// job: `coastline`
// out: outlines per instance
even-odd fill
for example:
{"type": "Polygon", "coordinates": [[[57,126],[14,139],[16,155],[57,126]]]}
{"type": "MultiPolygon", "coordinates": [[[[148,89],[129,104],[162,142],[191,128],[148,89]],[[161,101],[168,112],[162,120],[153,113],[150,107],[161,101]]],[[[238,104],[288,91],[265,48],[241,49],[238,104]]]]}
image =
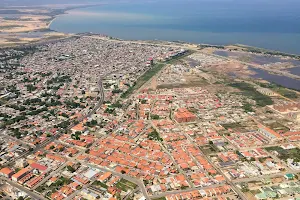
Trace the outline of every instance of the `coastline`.
{"type": "MultiPolygon", "coordinates": [[[[206,47],[219,48],[221,49],[231,47],[238,48],[239,52],[241,50],[246,52],[262,54],[274,56],[287,56],[293,58],[299,59],[300,61],[300,54],[288,53],[284,51],[280,51],[266,48],[259,47],[243,44],[235,43],[237,44],[227,44],[215,45],[206,43],[202,43],[190,42],[182,40],[178,40],[174,41],[170,40],[147,40],[133,39],[130,41],[146,41],[155,42],[159,41],[164,42],[168,42],[195,45],[199,47],[206,47]]],[[[69,13],[73,10],[83,8],[87,8],[95,6],[100,6],[105,4],[106,3],[102,3],[100,4],[91,4],[71,6],[68,6],[64,8],[57,8],[52,10],[53,13],[57,12],[57,14],[50,15],[46,13],[44,16],[49,16],[52,18],[51,19],[44,28],[38,29],[34,29],[30,31],[12,32],[11,34],[33,33],[37,32],[54,33],[67,36],[81,35],[85,33],[66,33],[59,31],[51,29],[51,26],[56,19],[60,16],[65,15],[69,13]]],[[[37,38],[38,40],[42,42],[45,38],[41,37],[42,38],[37,38]]],[[[30,41],[28,43],[34,43],[37,41],[30,41]]],[[[126,40],[128,39],[118,38],[118,39],[122,40],[126,40]]],[[[101,33],[97,34],[94,35],[101,35],[101,33]]],[[[42,8],[36,8],[39,9],[44,9],[42,8]]],[[[64,37],[60,38],[63,39],[64,37]]]]}

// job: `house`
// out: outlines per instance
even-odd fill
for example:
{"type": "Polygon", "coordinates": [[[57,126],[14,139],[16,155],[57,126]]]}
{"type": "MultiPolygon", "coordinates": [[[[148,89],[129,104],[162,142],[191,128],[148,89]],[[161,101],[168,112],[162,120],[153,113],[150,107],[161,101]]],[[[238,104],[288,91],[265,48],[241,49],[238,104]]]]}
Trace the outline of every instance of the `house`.
{"type": "Polygon", "coordinates": [[[18,181],[24,177],[28,174],[29,174],[31,170],[27,168],[24,168],[22,169],[13,175],[12,176],[12,180],[17,182],[18,181]]]}
{"type": "Polygon", "coordinates": [[[0,171],[0,175],[5,176],[3,177],[9,178],[14,174],[13,170],[12,170],[9,168],[2,168],[0,171]]]}
{"type": "Polygon", "coordinates": [[[273,142],[275,141],[279,141],[283,139],[283,137],[279,134],[273,130],[267,127],[262,125],[263,124],[260,124],[258,125],[259,129],[258,131],[264,135],[266,137],[273,142]]]}

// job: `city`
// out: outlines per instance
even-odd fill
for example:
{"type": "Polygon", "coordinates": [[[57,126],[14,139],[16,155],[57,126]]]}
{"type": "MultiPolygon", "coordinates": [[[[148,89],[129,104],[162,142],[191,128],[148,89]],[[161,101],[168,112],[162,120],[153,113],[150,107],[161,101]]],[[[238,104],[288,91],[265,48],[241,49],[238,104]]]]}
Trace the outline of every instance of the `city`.
{"type": "MultiPolygon", "coordinates": [[[[0,193],[2,199],[81,199],[134,199],[138,200],[147,199],[166,200],[181,199],[292,199],[300,198],[300,183],[298,179],[300,167],[300,111],[299,92],[277,86],[271,86],[268,82],[231,76],[221,71],[224,64],[230,69],[233,61],[226,58],[207,53],[207,48],[183,43],[126,41],[104,36],[86,34],[39,44],[2,49],[0,53],[1,80],[0,115],[1,124],[0,193]]],[[[243,68],[243,62],[236,61],[243,68]]],[[[233,64],[233,71],[237,70],[233,64]]]]}

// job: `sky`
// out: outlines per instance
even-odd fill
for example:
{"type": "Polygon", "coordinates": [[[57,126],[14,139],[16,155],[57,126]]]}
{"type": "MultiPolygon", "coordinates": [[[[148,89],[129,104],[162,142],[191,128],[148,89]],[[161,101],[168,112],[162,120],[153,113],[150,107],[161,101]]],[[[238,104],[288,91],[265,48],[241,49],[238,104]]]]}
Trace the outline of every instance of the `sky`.
{"type": "Polygon", "coordinates": [[[33,6],[40,5],[57,4],[73,4],[98,3],[102,2],[104,0],[0,0],[0,6],[33,6]]]}
{"type": "MultiPolygon", "coordinates": [[[[187,3],[190,1],[196,1],[194,0],[0,0],[0,6],[35,6],[39,5],[58,4],[95,4],[103,2],[113,2],[124,1],[122,2],[131,1],[141,2],[146,1],[154,1],[175,2],[182,2],[187,3]]],[[[264,4],[267,3],[284,4],[288,4],[299,3],[299,0],[196,0],[205,2],[206,1],[211,1],[209,2],[215,1],[216,3],[221,2],[226,2],[230,3],[237,2],[241,3],[242,2],[246,3],[257,2],[264,4]]]]}

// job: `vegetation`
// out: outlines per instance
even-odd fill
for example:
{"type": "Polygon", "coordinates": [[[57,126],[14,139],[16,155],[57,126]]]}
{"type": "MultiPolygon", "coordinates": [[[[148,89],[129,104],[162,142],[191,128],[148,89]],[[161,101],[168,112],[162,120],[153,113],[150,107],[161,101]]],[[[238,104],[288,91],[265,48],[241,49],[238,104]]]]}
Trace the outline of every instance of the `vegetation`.
{"type": "Polygon", "coordinates": [[[119,102],[121,101],[117,101],[116,103],[110,105],[110,107],[115,108],[122,108],[123,105],[119,102]]]}
{"type": "MultiPolygon", "coordinates": [[[[273,56],[284,56],[296,59],[300,59],[300,56],[298,55],[290,54],[282,52],[269,50],[264,49],[255,47],[247,46],[240,46],[243,47],[243,48],[244,51],[249,52],[261,54],[273,56]]],[[[238,44],[237,46],[239,46],[238,44]]]]}
{"type": "Polygon", "coordinates": [[[71,183],[72,181],[69,179],[64,177],[60,177],[57,181],[52,184],[52,185],[56,187],[66,185],[71,183]]]}
{"type": "Polygon", "coordinates": [[[116,185],[116,187],[124,191],[128,191],[130,189],[132,190],[136,188],[137,186],[136,184],[126,180],[122,178],[116,185]]]}
{"type": "Polygon", "coordinates": [[[74,173],[76,171],[73,167],[68,165],[67,167],[66,167],[69,172],[74,173]]]}
{"type": "Polygon", "coordinates": [[[279,153],[279,159],[285,160],[291,158],[289,159],[294,159],[294,162],[300,162],[300,150],[299,148],[289,149],[284,149],[278,146],[274,146],[276,147],[267,147],[266,150],[269,151],[275,151],[279,153]]]}
{"type": "Polygon", "coordinates": [[[93,120],[86,122],[86,124],[85,125],[89,127],[93,127],[97,125],[97,120],[93,120]]]}
{"type": "Polygon", "coordinates": [[[154,200],[166,200],[166,198],[165,197],[162,197],[153,199],[154,200]]]}
{"type": "Polygon", "coordinates": [[[298,98],[299,97],[297,93],[291,89],[283,87],[275,83],[264,83],[258,82],[257,84],[261,86],[261,87],[268,88],[274,91],[287,98],[294,99],[298,98]]]}
{"type": "Polygon", "coordinates": [[[121,95],[121,98],[127,98],[130,94],[131,96],[132,92],[138,89],[148,81],[155,75],[160,71],[161,71],[165,64],[170,64],[177,60],[182,58],[190,54],[191,53],[187,53],[187,54],[180,56],[179,56],[168,61],[163,63],[158,63],[156,64],[142,75],[143,76],[140,76],[136,83],[125,92],[121,95]]]}
{"type": "Polygon", "coordinates": [[[148,134],[148,139],[153,140],[159,141],[163,141],[163,140],[160,136],[158,132],[156,130],[152,131],[152,132],[148,134]]]}
{"type": "Polygon", "coordinates": [[[223,127],[227,129],[228,129],[231,128],[229,129],[237,128],[241,127],[241,124],[239,123],[230,123],[228,124],[222,124],[223,127]]]}
{"type": "Polygon", "coordinates": [[[200,47],[201,49],[206,48],[214,48],[221,49],[225,49],[225,47],[221,45],[211,45],[201,44],[200,47]]]}
{"type": "Polygon", "coordinates": [[[38,88],[32,84],[29,84],[24,86],[26,87],[28,92],[32,92],[36,90],[38,88]]]}
{"type": "Polygon", "coordinates": [[[71,135],[71,138],[75,140],[80,140],[81,131],[80,133],[80,131],[76,131],[75,133],[71,135]]]}
{"type": "Polygon", "coordinates": [[[59,76],[52,78],[53,79],[47,81],[47,85],[50,85],[56,83],[64,83],[71,82],[71,77],[68,75],[61,75],[63,76],[59,76]]]}
{"type": "Polygon", "coordinates": [[[100,181],[95,181],[94,180],[93,185],[102,187],[103,188],[107,189],[109,187],[104,183],[103,183],[100,181]]]}
{"type": "Polygon", "coordinates": [[[246,111],[244,112],[254,112],[254,111],[251,104],[247,103],[244,103],[242,108],[246,111]]]}
{"type": "Polygon", "coordinates": [[[151,119],[156,120],[160,119],[159,115],[151,115],[151,119]]]}
{"type": "Polygon", "coordinates": [[[255,89],[251,84],[243,82],[237,82],[229,84],[232,88],[233,87],[237,88],[241,90],[243,95],[256,101],[257,105],[263,107],[268,105],[272,105],[273,103],[273,101],[269,96],[265,95],[262,94],[255,89]]]}

